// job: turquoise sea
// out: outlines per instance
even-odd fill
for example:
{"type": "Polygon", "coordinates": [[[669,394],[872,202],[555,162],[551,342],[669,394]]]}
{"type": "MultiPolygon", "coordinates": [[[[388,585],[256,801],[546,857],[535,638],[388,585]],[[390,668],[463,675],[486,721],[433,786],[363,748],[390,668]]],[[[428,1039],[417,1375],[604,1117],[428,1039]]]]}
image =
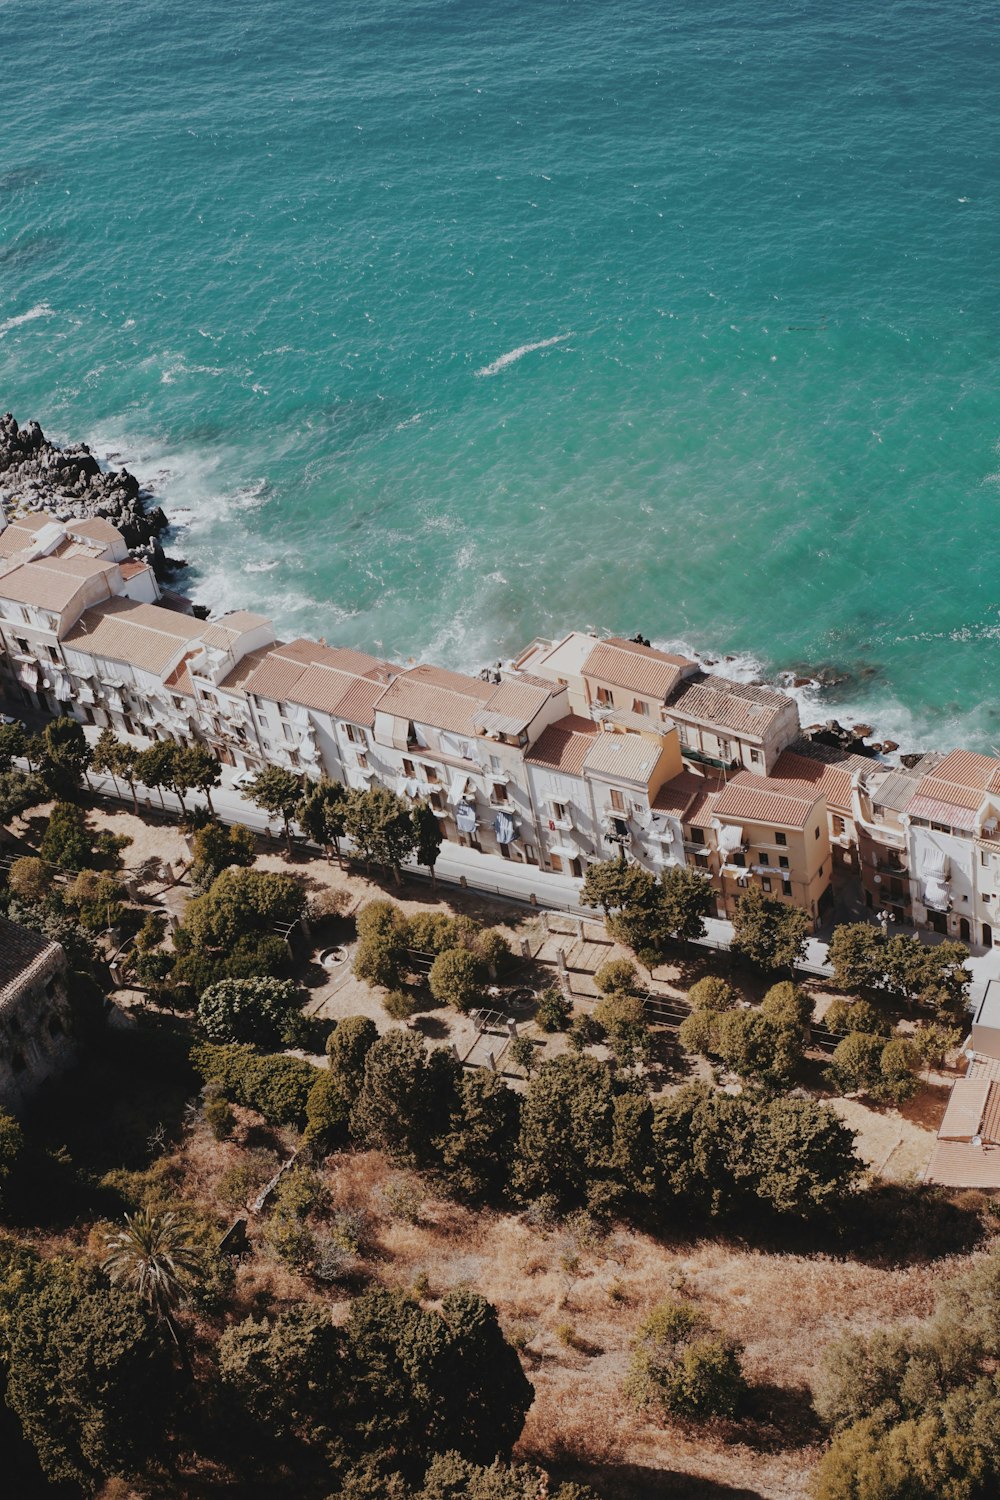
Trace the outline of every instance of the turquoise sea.
{"type": "Polygon", "coordinates": [[[737,653],[743,674],[834,668],[849,678],[807,711],[866,717],[905,744],[1000,745],[1000,157],[997,126],[998,10],[987,3],[713,0],[416,0],[55,0],[0,0],[0,406],[64,439],[86,439],[157,485],[201,601],[271,611],[282,629],[475,669],[533,637],[577,625],[646,635],[711,654],[737,653]]]}

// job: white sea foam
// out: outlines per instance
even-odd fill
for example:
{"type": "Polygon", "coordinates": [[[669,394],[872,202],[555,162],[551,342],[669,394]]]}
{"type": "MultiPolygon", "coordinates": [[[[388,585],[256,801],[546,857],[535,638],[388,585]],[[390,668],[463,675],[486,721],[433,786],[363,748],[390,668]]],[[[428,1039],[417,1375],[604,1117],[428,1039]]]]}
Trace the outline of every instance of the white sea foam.
{"type": "Polygon", "coordinates": [[[488,377],[496,374],[530,353],[560,344],[574,336],[572,331],[543,340],[523,345],[502,355],[498,359],[474,372],[477,377],[488,377]]]}
{"type": "Polygon", "coordinates": [[[9,332],[18,327],[41,318],[55,316],[55,310],[46,302],[38,304],[22,314],[13,316],[0,323],[0,337],[4,336],[9,332]]]}

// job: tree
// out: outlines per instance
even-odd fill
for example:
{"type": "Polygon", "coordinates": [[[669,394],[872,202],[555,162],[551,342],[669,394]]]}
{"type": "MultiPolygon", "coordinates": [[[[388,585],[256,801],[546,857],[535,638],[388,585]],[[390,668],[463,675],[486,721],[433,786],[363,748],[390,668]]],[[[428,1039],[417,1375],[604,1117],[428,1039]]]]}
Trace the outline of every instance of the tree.
{"type": "Polygon", "coordinates": [[[55,870],[42,859],[32,856],[24,856],[15,860],[10,867],[8,874],[8,887],[12,895],[20,901],[31,903],[41,903],[47,900],[53,889],[55,870]]]}
{"type": "Polygon", "coordinates": [[[197,830],[193,838],[193,863],[191,873],[192,883],[199,892],[204,893],[223,870],[235,866],[248,868],[252,866],[256,858],[256,840],[252,831],[238,825],[231,827],[212,822],[197,830]]]}
{"type": "Polygon", "coordinates": [[[629,1095],[629,1086],[614,1076],[606,1064],[592,1057],[568,1054],[544,1062],[532,1077],[524,1094],[513,1180],[514,1190],[523,1201],[552,1196],[564,1209],[585,1205],[600,1213],[645,1190],[643,1175],[633,1165],[644,1160],[650,1141],[651,1110],[644,1095],[639,1115],[631,1118],[617,1111],[617,1101],[629,1095]]]}
{"type": "Polygon", "coordinates": [[[282,816],[286,841],[291,842],[290,823],[302,798],[302,781],[293,772],[277,766],[266,766],[247,786],[248,794],[254,803],[269,813],[282,816]]]}
{"type": "Polygon", "coordinates": [[[661,1302],[642,1324],[636,1337],[631,1367],[626,1382],[626,1393],[639,1408],[652,1409],[662,1416],[700,1420],[735,1416],[748,1393],[740,1362],[741,1346],[712,1332],[707,1321],[691,1303],[675,1300],[661,1302]]]}
{"type": "Polygon", "coordinates": [[[256,1444],[264,1440],[326,1445],[336,1434],[343,1387],[344,1337],[324,1310],[305,1304],[296,1304],[258,1322],[251,1317],[226,1329],[218,1343],[219,1378],[228,1405],[242,1420],[245,1437],[256,1444]]]}
{"type": "Polygon", "coordinates": [[[607,961],[599,967],[594,976],[594,983],[600,994],[605,996],[615,994],[634,995],[636,991],[638,972],[634,963],[626,959],[613,959],[607,961]]]}
{"type": "MultiPolygon", "coordinates": [[[[147,788],[157,790],[160,794],[161,806],[164,806],[162,794],[164,789],[175,789],[174,784],[175,764],[178,747],[171,740],[159,740],[135,754],[133,765],[133,774],[136,781],[147,788]]],[[[178,794],[183,809],[183,797],[178,794]]]]}
{"type": "Polygon", "coordinates": [[[378,1031],[370,1017],[352,1016],[343,1019],[329,1036],[326,1045],[328,1067],[318,1073],[307,1102],[308,1138],[322,1150],[329,1150],[347,1136],[351,1111],[361,1090],[367,1055],[378,1038],[378,1031]]]}
{"type": "Polygon", "coordinates": [[[633,876],[638,867],[627,864],[623,847],[617,858],[588,864],[581,889],[580,898],[582,905],[603,909],[605,918],[634,901],[633,876]]]}
{"type": "Polygon", "coordinates": [[[432,888],[435,884],[435,867],[443,840],[440,821],[426,800],[419,800],[412,806],[411,815],[414,831],[414,850],[417,863],[428,868],[431,874],[432,888]]]}
{"type": "Polygon", "coordinates": [[[922,1022],[915,1028],[912,1039],[922,1063],[928,1070],[942,1067],[948,1054],[959,1046],[963,1037],[963,1029],[932,1022],[922,1022]]]}
{"type": "Polygon", "coordinates": [[[717,1053],[719,1044],[719,1021],[722,1013],[704,1006],[693,1012],[683,1020],[678,1031],[678,1039],[682,1048],[688,1052],[704,1056],[709,1056],[717,1053]]]}
{"type": "Polygon", "coordinates": [[[803,1048],[801,1029],[773,1019],[759,1010],[738,1010],[724,1013],[719,1017],[717,1050],[725,1063],[743,1079],[759,1081],[773,1087],[785,1087],[790,1083],[802,1060],[803,1048]]]}
{"type": "Polygon", "coordinates": [[[453,1451],[476,1463],[488,1463],[499,1456],[507,1458],[520,1433],[534,1394],[513,1348],[504,1340],[494,1307],[473,1291],[452,1291],[442,1299],[440,1312],[428,1311],[398,1292],[373,1290],[354,1299],[345,1328],[346,1377],[350,1393],[347,1404],[353,1429],[349,1442],[360,1451],[390,1450],[404,1474],[416,1475],[432,1453],[453,1451]]]}
{"type": "Polygon", "coordinates": [[[535,1021],[541,1031],[548,1034],[566,1031],[571,1013],[571,1002],[566,999],[557,988],[552,987],[542,993],[535,1011],[535,1021]]]}
{"type": "Polygon", "coordinates": [[[903,1035],[890,1039],[882,1049],[879,1062],[880,1079],[879,1088],[880,1096],[901,1104],[912,1097],[918,1086],[917,1074],[921,1064],[920,1053],[912,1041],[903,1035]]]}
{"type": "Polygon", "coordinates": [[[822,1024],[831,1032],[845,1035],[855,1030],[873,1035],[890,1035],[893,1026],[884,1014],[868,1000],[861,999],[852,1001],[839,997],[832,1001],[822,1018],[822,1024]]]}
{"type": "Polygon", "coordinates": [[[81,870],[93,862],[93,837],[87,825],[83,811],[73,803],[57,802],[53,807],[40,847],[41,857],[51,864],[71,870],[81,870]]]}
{"type": "Polygon", "coordinates": [[[829,1107],[811,1100],[781,1098],[771,1101],[755,1115],[752,1150],[745,1164],[745,1175],[760,1196],[779,1212],[803,1218],[838,1207],[863,1177],[864,1165],[854,1152],[855,1132],[849,1129],[829,1107]]]}
{"type": "Polygon", "coordinates": [[[767,972],[784,968],[793,969],[802,956],[806,939],[811,929],[811,919],[807,913],[778,899],[765,895],[760,888],[751,885],[737,900],[734,918],[733,951],[740,954],[755,966],[767,972]]]}
{"type": "Polygon", "coordinates": [[[102,1268],[113,1285],[130,1289],[149,1310],[167,1328],[187,1368],[187,1361],[175,1319],[176,1310],[189,1294],[195,1278],[202,1269],[201,1254],[194,1246],[192,1225],[182,1214],[174,1210],[156,1211],[144,1206],[130,1216],[126,1214],[124,1228],[107,1232],[102,1268]]]}
{"type": "Polygon", "coordinates": [[[43,754],[40,768],[43,779],[55,797],[61,800],[69,800],[79,793],[87,770],[91,763],[91,752],[81,725],[74,718],[62,717],[48,723],[43,732],[43,754]]]}
{"type": "Polygon", "coordinates": [[[370,985],[393,989],[399,988],[408,966],[408,925],[399,908],[391,901],[372,901],[363,906],[357,918],[358,943],[353,964],[355,974],[370,985]]]}
{"type": "Polygon", "coordinates": [[[96,772],[110,775],[116,786],[119,778],[126,782],[131,792],[134,812],[138,816],[138,806],[135,785],[134,767],[138,752],[134,746],[119,739],[110,727],[103,727],[93,748],[91,765],[96,772]]]}
{"type": "Polygon", "coordinates": [[[523,1035],[518,1035],[510,1041],[507,1051],[507,1057],[514,1067],[519,1069],[529,1078],[534,1070],[535,1062],[535,1047],[531,1039],[523,1035]]]}
{"type": "Polygon", "coordinates": [[[262,977],[245,979],[226,979],[204,989],[198,1004],[198,1016],[206,1035],[215,1042],[249,1042],[266,1049],[279,1047],[284,1041],[289,1022],[301,1007],[301,992],[291,980],[262,977]]]}
{"type": "Polygon", "coordinates": [[[783,981],[772,986],[764,996],[760,1010],[773,1021],[798,1030],[805,1045],[810,1039],[810,1030],[814,1007],[812,999],[802,988],[789,981],[783,981]]]}
{"type": "Polygon", "coordinates": [[[834,968],[833,982],[836,988],[849,993],[855,993],[882,987],[884,976],[883,958],[885,949],[885,940],[879,928],[868,923],[839,924],[835,929],[829,947],[829,960],[834,968]]]}
{"type": "Polygon", "coordinates": [[[14,769],[0,771],[0,826],[8,826],[20,815],[48,799],[48,789],[39,775],[14,769]]]}
{"type": "MultiPolygon", "coordinates": [[[[496,1464],[486,1467],[471,1464],[454,1453],[435,1456],[427,1470],[421,1489],[413,1496],[413,1500],[539,1500],[542,1496],[557,1500],[598,1500],[597,1493],[586,1487],[571,1482],[556,1486],[548,1475],[536,1467],[520,1464],[507,1467],[496,1464]]],[[[374,1500],[389,1500],[384,1481],[370,1492],[374,1500]]]]}
{"type": "Polygon", "coordinates": [[[299,881],[287,875],[233,867],[225,870],[218,876],[206,894],[196,897],[189,903],[181,930],[195,948],[228,950],[238,939],[273,932],[276,925],[293,924],[303,915],[306,902],[305,890],[299,881]]]}
{"type": "Polygon", "coordinates": [[[443,952],[436,957],[429,973],[429,984],[432,996],[440,1004],[450,1004],[460,1011],[468,1011],[482,996],[485,977],[482,961],[474,954],[465,949],[456,948],[443,952]]]}
{"type": "Polygon", "coordinates": [[[24,725],[18,721],[9,723],[0,723],[0,774],[10,771],[14,760],[25,756],[27,745],[27,735],[24,725]]]}
{"type": "Polygon", "coordinates": [[[475,1069],[460,1076],[447,1132],[441,1143],[441,1157],[449,1188],[462,1198],[473,1201],[498,1198],[505,1190],[519,1126],[520,1098],[498,1075],[484,1069],[475,1069]]]}
{"type": "Polygon", "coordinates": [[[375,787],[367,791],[352,790],[349,795],[345,823],[346,832],[352,842],[356,856],[364,863],[390,870],[398,885],[402,865],[413,853],[418,839],[409,804],[386,788],[375,787]]]}
{"type": "Polygon", "coordinates": [[[420,1038],[409,1032],[395,1029],[375,1042],[367,1052],[363,1082],[350,1116],[351,1133],[357,1140],[402,1160],[424,1161],[430,1157],[432,1143],[448,1126],[459,1065],[442,1049],[429,1054],[420,1038]]]}
{"type": "Polygon", "coordinates": [[[219,760],[203,745],[184,746],[179,750],[176,760],[175,772],[176,784],[183,782],[185,789],[200,791],[205,795],[209,813],[214,816],[214,809],[211,798],[211,789],[220,785],[221,775],[221,766],[219,760]]]}
{"type": "Polygon", "coordinates": [[[340,841],[345,832],[348,797],[348,792],[342,783],[323,778],[319,782],[308,785],[295,811],[296,819],[308,837],[328,850],[331,846],[340,860],[340,841]]]}
{"type": "Polygon", "coordinates": [[[688,999],[695,1010],[704,1008],[717,1012],[733,1009],[739,1000],[738,992],[725,980],[716,976],[706,976],[693,984],[688,994],[688,999]]]}
{"type": "Polygon", "coordinates": [[[309,1094],[321,1071],[304,1059],[282,1055],[261,1055],[247,1044],[224,1044],[202,1043],[191,1050],[191,1062],[206,1084],[217,1085],[220,1091],[233,1101],[257,1112],[272,1124],[304,1125],[309,1094]]]}
{"type": "Polygon", "coordinates": [[[6,1402],[18,1418],[25,1436],[33,1445],[45,1474],[52,1482],[72,1484],[91,1493],[105,1477],[139,1472],[161,1445],[172,1397],[169,1365],[152,1317],[132,1291],[104,1284],[97,1273],[64,1261],[47,1262],[19,1291],[5,1331],[7,1375],[6,1402]]]}
{"type": "Polygon", "coordinates": [[[663,921],[664,930],[676,941],[695,941],[704,937],[706,931],[705,918],[713,915],[716,907],[715,896],[711,882],[705,873],[684,865],[675,865],[664,870],[661,875],[663,921]]]}
{"type": "Polygon", "coordinates": [[[13,1192],[16,1188],[19,1173],[24,1164],[26,1152],[26,1144],[21,1125],[10,1115],[0,1110],[0,1212],[4,1212],[9,1206],[13,1192]]]}
{"type": "Polygon", "coordinates": [[[885,1038],[858,1032],[851,1032],[839,1043],[833,1053],[827,1076],[834,1086],[845,1092],[877,1092],[881,1078],[881,1055],[885,1038]]]}
{"type": "Polygon", "coordinates": [[[86,931],[97,934],[119,927],[125,917],[127,893],[126,888],[114,875],[83,869],[62,892],[62,900],[65,908],[75,913],[86,931]]]}

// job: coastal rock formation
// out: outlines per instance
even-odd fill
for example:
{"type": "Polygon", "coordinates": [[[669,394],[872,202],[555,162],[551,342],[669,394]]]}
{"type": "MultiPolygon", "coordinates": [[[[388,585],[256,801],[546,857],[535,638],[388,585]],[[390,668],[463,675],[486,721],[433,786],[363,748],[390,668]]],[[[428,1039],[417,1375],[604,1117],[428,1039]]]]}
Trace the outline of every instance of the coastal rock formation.
{"type": "Polygon", "coordinates": [[[161,573],[166,566],[159,539],[169,522],[160,507],[146,503],[150,497],[141,490],[138,480],[125,469],[104,471],[88,446],[83,443],[60,447],[46,438],[37,420],[20,427],[11,413],[0,416],[0,502],[24,511],[47,510],[62,520],[104,518],[121,531],[133,555],[151,563],[161,573]]]}

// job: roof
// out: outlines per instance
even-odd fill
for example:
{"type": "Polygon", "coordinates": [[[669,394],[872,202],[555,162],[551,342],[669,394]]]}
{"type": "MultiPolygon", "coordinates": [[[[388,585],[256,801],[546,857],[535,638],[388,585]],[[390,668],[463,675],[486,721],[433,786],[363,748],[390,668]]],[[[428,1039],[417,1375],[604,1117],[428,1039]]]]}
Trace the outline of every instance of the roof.
{"type": "MultiPolygon", "coordinates": [[[[327,714],[340,714],[341,702],[360,677],[377,685],[378,695],[383,692],[393,667],[388,663],[349,648],[332,647],[300,637],[289,643],[277,644],[258,655],[254,670],[240,676],[239,684],[244,692],[276,702],[294,702],[327,714]]],[[[241,612],[242,618],[255,624],[268,623],[261,617],[241,612]]],[[[227,689],[237,674],[232,672],[224,681],[227,689]]],[[[232,617],[226,617],[216,625],[223,628],[232,617]]]]}
{"type": "Polygon", "coordinates": [[[22,604],[59,611],[65,609],[90,578],[117,573],[117,564],[108,560],[96,559],[82,555],[57,557],[42,557],[15,567],[0,577],[0,597],[22,604]]]}
{"type": "Polygon", "coordinates": [[[708,828],[712,825],[720,792],[716,789],[707,786],[702,790],[696,793],[694,799],[690,804],[683,815],[683,821],[692,827],[708,828]]]}
{"type": "Polygon", "coordinates": [[[247,680],[273,652],[280,651],[283,643],[278,642],[273,646],[265,646],[246,653],[237,664],[217,685],[218,690],[237,694],[245,697],[245,684],[247,680]]]}
{"type": "Polygon", "coordinates": [[[940,780],[975,789],[982,793],[1000,769],[1000,760],[965,750],[952,750],[940,761],[932,774],[940,780]]]}
{"type": "Polygon", "coordinates": [[[925,1176],[925,1181],[960,1187],[1000,1188],[1000,1084],[992,1076],[965,1076],[954,1084],[938,1134],[938,1139],[925,1176]]]}
{"type": "Polygon", "coordinates": [[[700,673],[680,681],[669,700],[671,714],[677,717],[686,717],[711,726],[716,725],[733,732],[763,737],[777,719],[795,707],[794,700],[783,694],[754,685],[735,682],[712,674],[700,673]]]}
{"type": "Polygon", "coordinates": [[[662,755],[662,744],[638,734],[609,732],[605,731],[595,737],[587,751],[584,766],[584,771],[609,779],[624,779],[646,786],[662,755]]]}
{"type": "Polygon", "coordinates": [[[980,1126],[987,1108],[991,1093],[997,1086],[988,1078],[967,1078],[958,1079],[953,1086],[945,1113],[938,1131],[939,1138],[957,1140],[970,1139],[980,1133],[980,1126]]]}
{"type": "Polygon", "coordinates": [[[817,787],[808,783],[764,777],[747,772],[741,772],[729,782],[719,796],[715,809],[717,817],[759,824],[771,824],[797,829],[806,828],[813,808],[823,794],[817,787]]]}
{"type": "Polygon", "coordinates": [[[473,713],[473,721],[477,729],[487,734],[494,733],[515,736],[523,732],[549,700],[552,694],[551,684],[511,678],[502,681],[482,708],[473,713]]]}
{"type": "Polygon", "coordinates": [[[61,955],[62,950],[58,944],[35,932],[0,917],[0,1004],[14,997],[35,973],[45,968],[51,958],[61,955]]]}
{"type": "Polygon", "coordinates": [[[891,771],[867,781],[865,789],[873,805],[887,809],[891,811],[902,812],[908,808],[917,790],[919,776],[900,771],[891,771]]]}
{"type": "Polygon", "coordinates": [[[122,562],[118,565],[123,579],[127,580],[144,572],[151,572],[152,570],[148,563],[130,559],[122,562]]]}
{"type": "Polygon", "coordinates": [[[386,690],[386,684],[381,680],[371,678],[358,677],[351,679],[351,685],[337,705],[337,718],[362,727],[373,728],[375,720],[376,707],[386,690]]]}
{"type": "Polygon", "coordinates": [[[603,733],[593,721],[571,714],[557,721],[545,729],[535,744],[525,755],[525,761],[574,776],[582,776],[585,761],[596,736],[603,733]]]}
{"type": "Polygon", "coordinates": [[[919,797],[973,811],[979,808],[984,799],[985,793],[984,788],[978,788],[946,780],[936,775],[921,777],[917,790],[919,797]]]}
{"type": "Polygon", "coordinates": [[[924,1182],[953,1187],[976,1188],[985,1190],[1000,1189],[1000,1147],[987,1145],[977,1147],[967,1142],[939,1140],[935,1145],[924,1178],[924,1182]]]}
{"type": "Polygon", "coordinates": [[[52,518],[43,513],[20,515],[0,531],[0,556],[11,557],[31,546],[38,532],[51,522],[52,518]]]}
{"type": "Polygon", "coordinates": [[[105,519],[97,517],[79,521],[70,519],[63,523],[68,534],[75,536],[81,536],[105,544],[124,543],[123,533],[105,519]]]}
{"type": "Polygon", "coordinates": [[[402,673],[387,687],[378,704],[378,711],[452,733],[475,736],[478,732],[474,717],[495,691],[495,685],[479,678],[451,672],[438,667],[421,665],[402,673]]]}
{"type": "Polygon", "coordinates": [[[923,795],[916,795],[910,802],[906,811],[911,818],[917,818],[970,832],[974,831],[976,824],[975,810],[959,804],[923,795]]]}
{"type": "Polygon", "coordinates": [[[204,627],[202,621],[161,606],[115,597],[85,612],[68,633],[63,643],[66,648],[128,664],[153,673],[161,674],[172,666],[179,651],[187,644],[198,640],[204,627]]]}
{"type": "Polygon", "coordinates": [[[685,672],[695,667],[695,663],[686,658],[659,651],[643,645],[618,638],[611,638],[595,645],[585,659],[582,669],[583,675],[635,693],[664,701],[685,672]]]}
{"type": "Polygon", "coordinates": [[[707,792],[716,792],[721,786],[721,781],[698,775],[690,771],[683,771],[659,789],[652,804],[652,810],[659,812],[672,813],[681,817],[686,814],[696,798],[707,792]]]}
{"type": "Polygon", "coordinates": [[[263,616],[249,611],[234,611],[210,622],[203,634],[203,642],[207,646],[228,651],[234,641],[244,634],[263,626],[270,626],[270,620],[263,616]]]}
{"type": "Polygon", "coordinates": [[[842,766],[817,760],[785,750],[779,757],[772,771],[772,780],[791,780],[803,785],[810,785],[825,798],[828,808],[839,814],[853,817],[852,796],[853,779],[850,771],[842,766]]]}

